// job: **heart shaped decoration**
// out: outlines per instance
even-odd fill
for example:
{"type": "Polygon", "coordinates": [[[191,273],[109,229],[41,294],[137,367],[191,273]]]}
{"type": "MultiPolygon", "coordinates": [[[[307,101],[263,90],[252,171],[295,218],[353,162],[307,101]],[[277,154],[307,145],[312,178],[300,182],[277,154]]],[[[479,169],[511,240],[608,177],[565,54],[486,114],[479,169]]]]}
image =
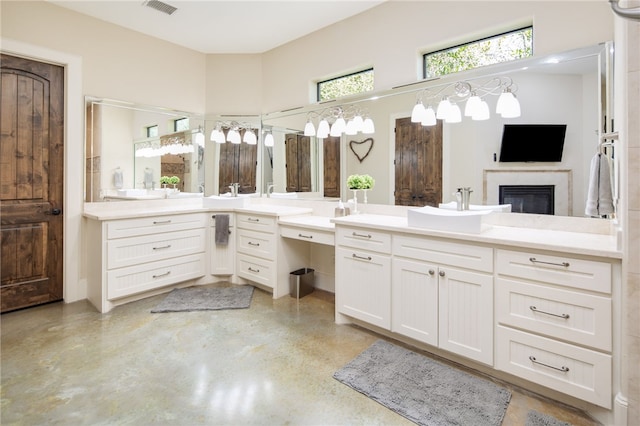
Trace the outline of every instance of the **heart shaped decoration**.
{"type": "Polygon", "coordinates": [[[349,146],[351,150],[359,161],[361,162],[368,156],[372,149],[374,141],[373,138],[368,138],[360,142],[356,141],[350,141],[349,146]]]}

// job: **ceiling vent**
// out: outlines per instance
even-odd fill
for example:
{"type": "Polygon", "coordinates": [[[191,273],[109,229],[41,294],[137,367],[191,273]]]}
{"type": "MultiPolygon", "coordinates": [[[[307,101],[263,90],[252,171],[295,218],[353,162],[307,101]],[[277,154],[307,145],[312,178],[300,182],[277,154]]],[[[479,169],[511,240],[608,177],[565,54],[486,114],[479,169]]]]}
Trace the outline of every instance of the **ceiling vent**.
{"type": "Polygon", "coordinates": [[[143,5],[164,13],[168,15],[170,15],[174,13],[177,9],[177,8],[161,1],[157,0],[148,0],[143,3],[143,5]]]}

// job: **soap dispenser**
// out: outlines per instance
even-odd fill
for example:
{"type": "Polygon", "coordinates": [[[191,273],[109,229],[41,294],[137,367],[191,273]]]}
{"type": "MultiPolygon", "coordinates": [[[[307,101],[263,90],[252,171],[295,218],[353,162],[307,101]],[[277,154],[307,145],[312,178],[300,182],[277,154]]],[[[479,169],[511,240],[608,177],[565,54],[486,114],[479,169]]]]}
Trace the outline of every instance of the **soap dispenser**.
{"type": "Polygon", "coordinates": [[[339,217],[346,216],[346,211],[344,205],[341,200],[340,200],[337,207],[335,209],[335,214],[334,212],[335,217],[339,217]]]}

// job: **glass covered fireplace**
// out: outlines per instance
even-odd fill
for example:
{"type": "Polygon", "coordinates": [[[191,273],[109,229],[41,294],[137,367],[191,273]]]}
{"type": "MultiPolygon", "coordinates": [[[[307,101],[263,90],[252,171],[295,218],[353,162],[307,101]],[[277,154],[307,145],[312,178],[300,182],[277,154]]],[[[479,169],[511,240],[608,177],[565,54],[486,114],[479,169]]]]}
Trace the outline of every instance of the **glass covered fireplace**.
{"type": "Polygon", "coordinates": [[[512,212],[521,213],[543,214],[554,215],[554,202],[555,185],[499,185],[499,204],[512,204],[512,212]]]}

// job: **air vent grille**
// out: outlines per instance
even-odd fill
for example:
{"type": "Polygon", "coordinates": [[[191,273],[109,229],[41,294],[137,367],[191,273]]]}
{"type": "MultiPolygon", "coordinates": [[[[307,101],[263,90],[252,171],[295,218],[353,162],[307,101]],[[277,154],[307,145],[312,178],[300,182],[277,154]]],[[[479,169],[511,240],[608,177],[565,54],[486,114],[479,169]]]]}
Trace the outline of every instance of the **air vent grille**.
{"type": "Polygon", "coordinates": [[[174,13],[177,9],[177,8],[161,1],[157,0],[148,0],[143,3],[143,5],[164,13],[170,15],[174,13]]]}

